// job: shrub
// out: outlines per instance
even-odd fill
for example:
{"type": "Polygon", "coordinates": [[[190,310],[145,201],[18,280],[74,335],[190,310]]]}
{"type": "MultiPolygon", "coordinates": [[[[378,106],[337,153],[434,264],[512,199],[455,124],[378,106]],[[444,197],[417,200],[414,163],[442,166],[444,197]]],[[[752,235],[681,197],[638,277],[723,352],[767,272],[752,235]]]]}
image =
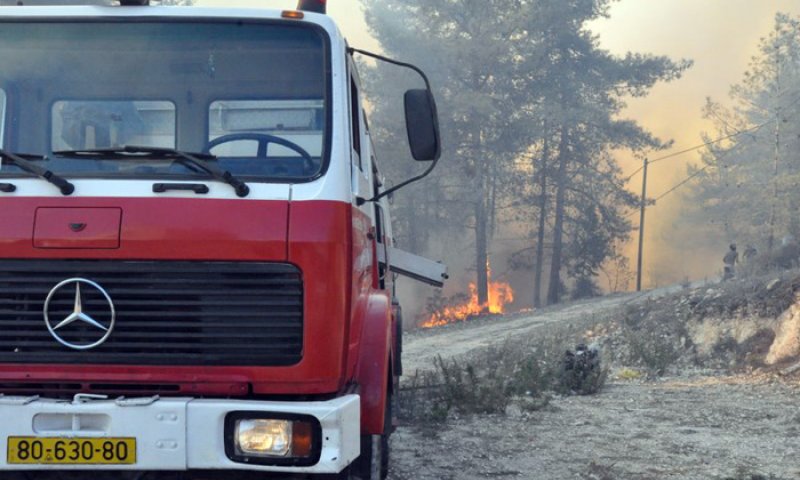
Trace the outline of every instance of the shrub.
{"type": "Polygon", "coordinates": [[[473,363],[460,364],[456,359],[448,362],[437,356],[434,365],[443,383],[441,397],[448,412],[453,409],[461,413],[500,413],[504,412],[509,402],[509,397],[506,393],[506,383],[502,375],[497,375],[496,368],[491,368],[487,371],[479,372],[473,363]]]}
{"type": "Polygon", "coordinates": [[[681,337],[687,337],[683,323],[679,320],[674,318],[675,314],[667,311],[657,311],[651,312],[645,309],[629,309],[624,314],[621,332],[624,339],[629,348],[630,361],[643,367],[647,370],[648,376],[654,377],[663,376],[669,367],[675,363],[681,356],[682,352],[679,346],[681,337]]]}
{"type": "Polygon", "coordinates": [[[435,358],[432,370],[414,376],[404,383],[399,396],[400,418],[411,421],[434,422],[444,421],[451,412],[462,414],[487,413],[503,413],[511,402],[528,411],[541,409],[548,404],[551,392],[589,394],[600,391],[607,377],[607,369],[596,368],[578,376],[574,370],[569,372],[564,368],[563,353],[567,344],[561,336],[541,337],[532,343],[507,343],[499,347],[491,348],[468,360],[435,358]]]}
{"type": "Polygon", "coordinates": [[[594,279],[590,277],[582,277],[577,279],[571,295],[572,299],[576,300],[580,299],[593,298],[601,295],[601,290],[596,284],[594,279]]]}

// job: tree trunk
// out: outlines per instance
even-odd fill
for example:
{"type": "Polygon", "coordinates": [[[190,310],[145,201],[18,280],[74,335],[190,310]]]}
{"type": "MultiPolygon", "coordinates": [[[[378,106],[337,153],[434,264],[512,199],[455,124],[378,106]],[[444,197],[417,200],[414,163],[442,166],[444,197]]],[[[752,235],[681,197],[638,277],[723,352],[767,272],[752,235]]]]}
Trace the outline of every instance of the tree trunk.
{"type": "MultiPolygon", "coordinates": [[[[476,276],[477,298],[479,306],[484,306],[488,304],[489,275],[488,270],[488,227],[489,219],[487,213],[487,178],[489,171],[484,158],[479,158],[476,162],[476,169],[475,216],[476,246],[476,276]]],[[[481,128],[477,128],[474,132],[474,140],[476,147],[476,152],[481,152],[482,140],[481,128]]]]}
{"type": "Polygon", "coordinates": [[[555,218],[553,234],[552,256],[547,299],[548,304],[556,304],[560,302],[561,286],[560,272],[562,265],[563,230],[567,176],[566,171],[568,160],[566,127],[562,126],[560,132],[560,137],[558,159],[558,170],[556,181],[555,218]]]}
{"type": "Polygon", "coordinates": [[[547,208],[547,168],[549,153],[549,139],[545,128],[545,133],[542,158],[539,170],[540,193],[538,207],[539,213],[537,237],[534,279],[533,302],[534,308],[541,308],[541,284],[543,268],[544,254],[544,241],[546,224],[547,208]]]}
{"type": "Polygon", "coordinates": [[[488,251],[487,218],[482,188],[480,188],[479,194],[475,204],[476,210],[475,214],[476,228],[476,257],[477,289],[478,303],[482,306],[488,304],[488,251]]]}

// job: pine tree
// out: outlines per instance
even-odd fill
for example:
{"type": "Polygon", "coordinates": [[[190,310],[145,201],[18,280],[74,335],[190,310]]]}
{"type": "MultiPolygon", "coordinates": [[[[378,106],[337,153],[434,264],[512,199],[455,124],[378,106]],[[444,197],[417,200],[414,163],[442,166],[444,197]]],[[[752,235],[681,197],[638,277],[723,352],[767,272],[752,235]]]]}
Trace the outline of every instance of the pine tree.
{"type": "MultiPolygon", "coordinates": [[[[665,57],[629,53],[623,57],[616,57],[600,48],[598,38],[585,27],[589,22],[607,14],[609,0],[530,1],[527,16],[539,19],[544,28],[538,31],[538,40],[531,43],[540,50],[520,67],[531,72],[531,82],[539,93],[536,104],[552,129],[550,142],[554,145],[552,174],[553,196],[552,248],[547,303],[558,303],[561,295],[562,269],[566,268],[570,276],[577,279],[596,276],[602,262],[614,254],[610,247],[628,236],[630,225],[624,214],[637,200],[623,187],[618,164],[608,153],[616,148],[639,152],[664,148],[666,144],[655,138],[634,122],[617,118],[625,105],[624,98],[644,96],[656,82],[676,80],[692,62],[674,62],[665,57]],[[597,217],[586,230],[586,211],[597,217]],[[591,250],[580,246],[592,245],[591,250]]],[[[546,189],[540,189],[540,195],[546,195],[546,189]]],[[[543,222],[539,222],[540,239],[543,222]]]]}
{"type": "Polygon", "coordinates": [[[729,137],[726,141],[714,143],[703,153],[700,167],[689,170],[697,179],[690,194],[691,204],[695,206],[690,212],[689,223],[695,232],[703,232],[703,236],[757,245],[761,251],[773,249],[784,235],[800,236],[800,226],[795,219],[800,202],[800,194],[796,187],[800,179],[800,113],[800,20],[784,14],[777,14],[772,32],[760,41],[759,54],[753,58],[741,83],[732,87],[730,95],[730,107],[709,99],[704,110],[705,117],[713,121],[714,131],[703,136],[706,141],[729,137]]]}
{"type": "MultiPolygon", "coordinates": [[[[625,190],[618,165],[609,152],[617,148],[639,152],[666,146],[634,122],[618,118],[627,96],[644,96],[656,82],[677,79],[690,62],[674,62],[664,57],[629,54],[620,59],[599,48],[598,40],[585,25],[606,13],[611,0],[363,0],[368,23],[387,54],[420,64],[431,76],[439,103],[444,149],[443,163],[437,175],[412,193],[404,193],[398,212],[406,233],[419,224],[434,227],[442,224],[471,229],[475,239],[475,266],[479,300],[485,302],[488,284],[488,258],[493,236],[503,221],[525,219],[536,238],[533,259],[519,262],[535,269],[533,300],[538,303],[543,280],[546,228],[551,237],[548,303],[560,301],[563,271],[572,279],[591,279],[596,277],[603,262],[614,255],[613,247],[628,236],[631,225],[624,215],[637,199],[625,190]],[[435,207],[418,210],[423,199],[435,207]]],[[[380,66],[367,73],[368,84],[396,92],[409,85],[396,71],[380,66]]],[[[372,93],[373,116],[400,132],[400,115],[387,96],[372,93]]],[[[402,143],[383,129],[375,134],[387,152],[402,143]]],[[[390,167],[392,177],[407,166],[390,167]]]]}

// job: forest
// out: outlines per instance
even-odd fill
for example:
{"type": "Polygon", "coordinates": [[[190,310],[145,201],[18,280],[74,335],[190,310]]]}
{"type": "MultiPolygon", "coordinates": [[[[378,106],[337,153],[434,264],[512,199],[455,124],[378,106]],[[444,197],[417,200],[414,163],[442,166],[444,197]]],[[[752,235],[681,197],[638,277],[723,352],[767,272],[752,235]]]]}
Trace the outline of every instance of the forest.
{"type": "MultiPolygon", "coordinates": [[[[515,296],[522,305],[537,307],[634,288],[636,264],[629,247],[638,237],[640,206],[651,207],[659,199],[649,195],[642,199],[640,170],[625,175],[618,160],[621,152],[638,159],[660,158],[676,147],[670,138],[658,138],[639,122],[626,117],[625,108],[630,100],[647,96],[659,83],[676,82],[693,66],[692,59],[674,58],[648,52],[613,54],[601,47],[600,39],[591,29],[592,22],[609,14],[611,0],[362,0],[368,25],[386,55],[418,64],[430,75],[438,103],[443,140],[443,162],[431,177],[398,193],[394,199],[395,235],[401,248],[442,259],[457,273],[457,289],[473,288],[479,305],[487,305],[494,277],[516,277],[515,296]]],[[[764,37],[741,82],[731,87],[729,99],[708,99],[702,114],[713,122],[714,130],[698,133],[700,161],[690,165],[683,181],[670,191],[683,199],[674,234],[677,243],[715,245],[739,242],[766,252],[800,235],[800,221],[790,214],[800,203],[800,194],[792,188],[800,171],[796,157],[800,128],[796,106],[800,101],[800,45],[797,19],[778,14],[773,32],[764,37]]],[[[409,177],[424,167],[399,161],[405,154],[402,110],[396,95],[419,81],[398,69],[365,61],[362,76],[370,102],[370,117],[382,172],[391,185],[409,177]]],[[[440,293],[428,302],[432,310],[449,300],[440,293]]]]}

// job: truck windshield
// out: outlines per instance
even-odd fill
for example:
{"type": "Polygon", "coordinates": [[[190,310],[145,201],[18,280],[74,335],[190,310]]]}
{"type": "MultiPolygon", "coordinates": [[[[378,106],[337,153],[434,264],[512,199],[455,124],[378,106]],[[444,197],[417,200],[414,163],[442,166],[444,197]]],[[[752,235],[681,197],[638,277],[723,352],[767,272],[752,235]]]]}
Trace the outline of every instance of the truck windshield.
{"type": "MultiPolygon", "coordinates": [[[[118,22],[8,22],[0,27],[0,142],[5,150],[49,156],[48,169],[67,177],[195,177],[196,172],[180,163],[114,156],[75,159],[51,154],[58,151],[111,149],[126,146],[160,147],[215,154],[220,168],[252,181],[300,181],[317,177],[327,164],[329,113],[328,43],[323,31],[307,24],[185,21],[132,21],[118,22]]],[[[13,165],[3,166],[0,175],[20,174],[13,165]]]]}

